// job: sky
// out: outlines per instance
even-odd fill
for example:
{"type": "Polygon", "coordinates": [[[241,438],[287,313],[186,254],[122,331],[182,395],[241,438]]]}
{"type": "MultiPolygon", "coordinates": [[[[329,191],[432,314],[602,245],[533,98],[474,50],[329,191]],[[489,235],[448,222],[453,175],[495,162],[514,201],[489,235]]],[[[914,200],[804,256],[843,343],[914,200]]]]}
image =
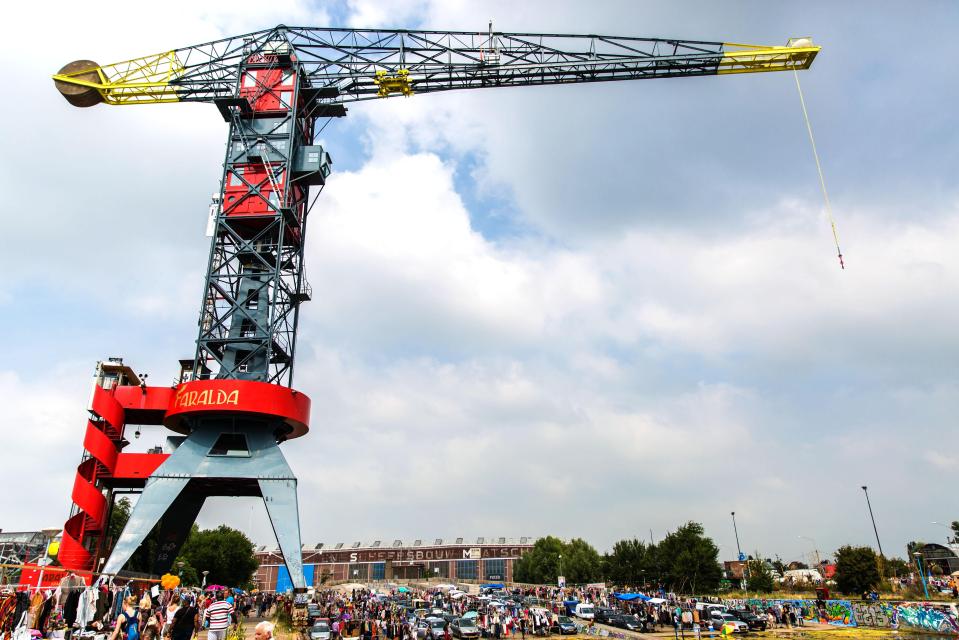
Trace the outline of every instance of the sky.
{"type": "MultiPolygon", "coordinates": [[[[81,445],[95,362],[118,355],[157,385],[173,383],[180,358],[192,357],[208,247],[204,232],[210,194],[217,189],[227,128],[213,106],[195,104],[73,109],[56,92],[48,76],[74,58],[106,63],[280,24],[482,30],[585,33],[774,44],[805,35],[824,47],[802,83],[848,268],[840,270],[792,73],[455,92],[359,103],[322,134],[335,169],[312,214],[305,263],[314,298],[302,308],[294,386],[313,398],[311,433],[282,447],[298,479],[303,543],[471,536],[582,536],[603,552],[622,538],[659,539],[689,519],[702,523],[726,560],[737,554],[730,512],[735,511],[742,551],[796,560],[875,540],[861,486],[867,485],[885,553],[902,556],[907,540],[943,541],[948,531],[932,523],[959,519],[959,373],[959,251],[957,86],[940,61],[953,59],[959,6],[950,2],[746,2],[371,0],[169,3],[162,12],[137,3],[64,3],[52,13],[26,2],[5,9],[7,25],[43,24],[42,29],[9,27],[0,42],[9,92],[0,106],[2,216],[8,268],[0,282],[0,322],[7,356],[0,365],[5,492],[0,492],[0,528],[32,531],[64,522],[81,445]]],[[[261,502],[215,499],[200,513],[201,526],[236,525],[260,544],[275,544],[261,502]]],[[[159,445],[167,434],[153,426],[132,447],[159,445]]]]}

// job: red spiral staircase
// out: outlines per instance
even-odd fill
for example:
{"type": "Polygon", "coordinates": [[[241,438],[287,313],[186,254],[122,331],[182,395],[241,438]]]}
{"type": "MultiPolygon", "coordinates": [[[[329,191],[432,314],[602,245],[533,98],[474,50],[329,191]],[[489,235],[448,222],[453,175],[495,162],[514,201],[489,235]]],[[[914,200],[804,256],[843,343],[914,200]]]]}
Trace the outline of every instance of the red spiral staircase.
{"type": "Polygon", "coordinates": [[[169,455],[161,453],[121,453],[128,444],[124,434],[127,424],[160,425],[173,396],[174,389],[167,387],[149,387],[142,383],[130,367],[123,365],[121,359],[98,363],[84,441],[84,454],[73,483],[71,515],[65,523],[57,559],[64,568],[81,572],[94,570],[96,561],[106,550],[105,545],[113,542],[105,539],[114,491],[119,490],[134,490],[143,487],[146,480],[169,455]]]}

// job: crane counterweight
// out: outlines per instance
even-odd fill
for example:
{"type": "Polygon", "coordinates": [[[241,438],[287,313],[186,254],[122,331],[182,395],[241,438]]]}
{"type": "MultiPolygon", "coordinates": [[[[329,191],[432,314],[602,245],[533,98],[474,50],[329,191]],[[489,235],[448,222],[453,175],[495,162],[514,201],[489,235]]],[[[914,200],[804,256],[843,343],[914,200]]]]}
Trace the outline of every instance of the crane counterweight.
{"type": "Polygon", "coordinates": [[[95,62],[88,60],[79,60],[66,64],[56,75],[68,77],[73,81],[59,80],[55,79],[55,85],[61,94],[71,105],[82,108],[91,107],[104,101],[101,91],[96,87],[80,83],[88,83],[95,84],[100,83],[101,79],[97,70],[100,66],[95,62]]]}

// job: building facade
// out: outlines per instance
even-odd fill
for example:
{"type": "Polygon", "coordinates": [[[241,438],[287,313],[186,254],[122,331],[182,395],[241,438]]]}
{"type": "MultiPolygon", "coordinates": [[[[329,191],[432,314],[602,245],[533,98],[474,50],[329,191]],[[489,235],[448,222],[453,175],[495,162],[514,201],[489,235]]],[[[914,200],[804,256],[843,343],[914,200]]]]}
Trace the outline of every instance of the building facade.
{"type": "MultiPolygon", "coordinates": [[[[409,542],[394,540],[386,544],[382,541],[305,545],[302,550],[304,567],[307,583],[319,587],[326,583],[346,581],[366,582],[385,580],[411,580],[435,578],[451,581],[513,581],[513,563],[531,549],[536,538],[479,537],[475,538],[434,539],[429,541],[419,539],[409,542]]],[[[266,591],[285,591],[290,587],[289,576],[278,550],[262,547],[256,552],[260,565],[255,577],[258,589],[266,591]]]]}

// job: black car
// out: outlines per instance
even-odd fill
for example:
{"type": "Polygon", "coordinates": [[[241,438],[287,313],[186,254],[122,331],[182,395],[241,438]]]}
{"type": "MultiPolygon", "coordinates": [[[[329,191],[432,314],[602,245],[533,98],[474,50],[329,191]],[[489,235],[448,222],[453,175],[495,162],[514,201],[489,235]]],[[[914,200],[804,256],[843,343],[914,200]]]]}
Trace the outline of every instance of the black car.
{"type": "Polygon", "coordinates": [[[738,619],[746,623],[750,630],[760,630],[765,631],[767,627],[767,621],[765,617],[757,615],[747,610],[730,609],[729,613],[738,619]]]}
{"type": "Polygon", "coordinates": [[[609,624],[615,627],[631,631],[639,631],[641,626],[637,619],[630,615],[620,614],[616,614],[609,617],[609,624]]]}
{"type": "Polygon", "coordinates": [[[609,620],[610,616],[618,615],[614,609],[610,608],[600,607],[594,608],[594,621],[598,623],[609,624],[609,620]]]}
{"type": "Polygon", "coordinates": [[[567,616],[557,616],[553,622],[550,631],[562,635],[570,635],[578,633],[578,626],[567,616]]]}

